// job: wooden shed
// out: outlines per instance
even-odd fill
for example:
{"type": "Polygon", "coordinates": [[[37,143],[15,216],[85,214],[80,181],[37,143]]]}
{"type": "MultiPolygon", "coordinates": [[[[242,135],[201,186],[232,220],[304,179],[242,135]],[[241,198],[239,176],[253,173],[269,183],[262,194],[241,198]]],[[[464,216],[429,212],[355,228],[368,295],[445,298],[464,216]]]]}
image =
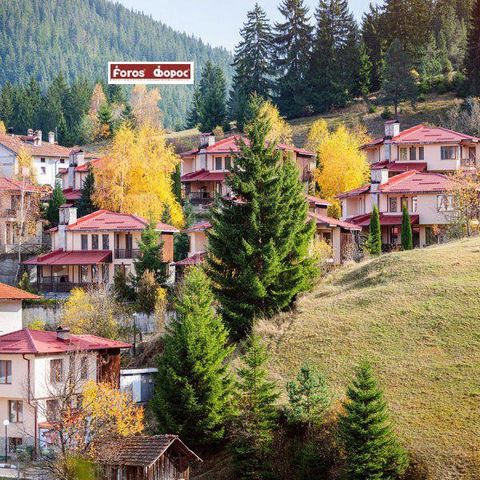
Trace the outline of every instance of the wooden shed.
{"type": "Polygon", "coordinates": [[[100,471],[100,479],[105,480],[189,480],[190,466],[201,459],[192,451],[175,435],[159,435],[157,436],[132,436],[105,443],[97,452],[97,461],[100,471]]]}

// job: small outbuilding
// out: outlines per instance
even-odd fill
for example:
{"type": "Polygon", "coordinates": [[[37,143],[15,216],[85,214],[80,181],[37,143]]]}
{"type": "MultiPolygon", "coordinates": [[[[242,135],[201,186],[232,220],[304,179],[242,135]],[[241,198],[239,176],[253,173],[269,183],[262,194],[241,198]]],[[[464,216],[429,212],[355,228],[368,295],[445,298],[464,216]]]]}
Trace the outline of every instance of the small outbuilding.
{"type": "Polygon", "coordinates": [[[157,436],[132,436],[113,440],[102,445],[98,450],[96,454],[98,465],[101,471],[101,480],[189,480],[191,464],[203,461],[175,435],[159,435],[157,436]]]}

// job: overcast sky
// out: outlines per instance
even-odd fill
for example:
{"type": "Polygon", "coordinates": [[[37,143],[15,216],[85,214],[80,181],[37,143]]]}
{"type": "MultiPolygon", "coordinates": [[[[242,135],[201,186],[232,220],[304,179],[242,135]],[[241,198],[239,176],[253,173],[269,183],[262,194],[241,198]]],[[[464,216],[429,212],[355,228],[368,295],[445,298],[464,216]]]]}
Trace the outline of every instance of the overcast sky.
{"type": "MultiPolygon", "coordinates": [[[[223,46],[232,51],[239,39],[239,31],[245,20],[247,11],[252,9],[256,0],[116,0],[127,7],[142,11],[146,13],[179,31],[183,31],[201,38],[208,43],[214,46],[223,46]]],[[[265,9],[269,18],[274,21],[279,19],[278,6],[281,0],[258,0],[259,4],[265,9]]],[[[350,7],[359,21],[363,12],[368,10],[369,0],[349,0],[350,7]]],[[[304,0],[312,12],[318,3],[318,0],[304,0]]]]}

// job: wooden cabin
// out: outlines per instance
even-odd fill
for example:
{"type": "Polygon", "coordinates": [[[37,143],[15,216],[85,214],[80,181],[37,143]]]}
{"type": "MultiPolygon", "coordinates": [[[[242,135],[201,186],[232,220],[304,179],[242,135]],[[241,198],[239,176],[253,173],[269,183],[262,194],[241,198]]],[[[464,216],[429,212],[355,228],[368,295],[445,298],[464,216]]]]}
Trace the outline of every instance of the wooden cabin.
{"type": "Polygon", "coordinates": [[[113,440],[100,447],[97,453],[97,461],[100,471],[102,480],[189,480],[190,466],[194,463],[202,460],[192,451],[175,435],[159,435],[157,436],[134,436],[113,440]]]}

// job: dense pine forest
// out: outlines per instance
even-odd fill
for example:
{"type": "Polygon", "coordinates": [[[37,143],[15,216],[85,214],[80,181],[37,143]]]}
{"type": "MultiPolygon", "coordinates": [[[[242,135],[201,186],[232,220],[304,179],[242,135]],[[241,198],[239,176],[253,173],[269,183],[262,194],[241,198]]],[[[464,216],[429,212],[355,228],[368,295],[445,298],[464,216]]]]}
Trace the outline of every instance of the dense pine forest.
{"type": "MultiPolygon", "coordinates": [[[[33,75],[44,91],[61,71],[69,83],[81,77],[90,81],[105,80],[107,62],[117,59],[126,61],[135,60],[195,61],[198,72],[209,59],[224,70],[228,80],[231,76],[231,56],[226,50],[210,47],[198,39],[176,31],[144,14],[132,11],[118,4],[105,0],[17,0],[0,2],[0,86],[8,81],[14,84],[26,84],[33,75]]],[[[165,126],[172,128],[183,126],[187,109],[191,101],[193,90],[190,86],[177,86],[173,88],[161,88],[161,105],[165,126]]]]}

